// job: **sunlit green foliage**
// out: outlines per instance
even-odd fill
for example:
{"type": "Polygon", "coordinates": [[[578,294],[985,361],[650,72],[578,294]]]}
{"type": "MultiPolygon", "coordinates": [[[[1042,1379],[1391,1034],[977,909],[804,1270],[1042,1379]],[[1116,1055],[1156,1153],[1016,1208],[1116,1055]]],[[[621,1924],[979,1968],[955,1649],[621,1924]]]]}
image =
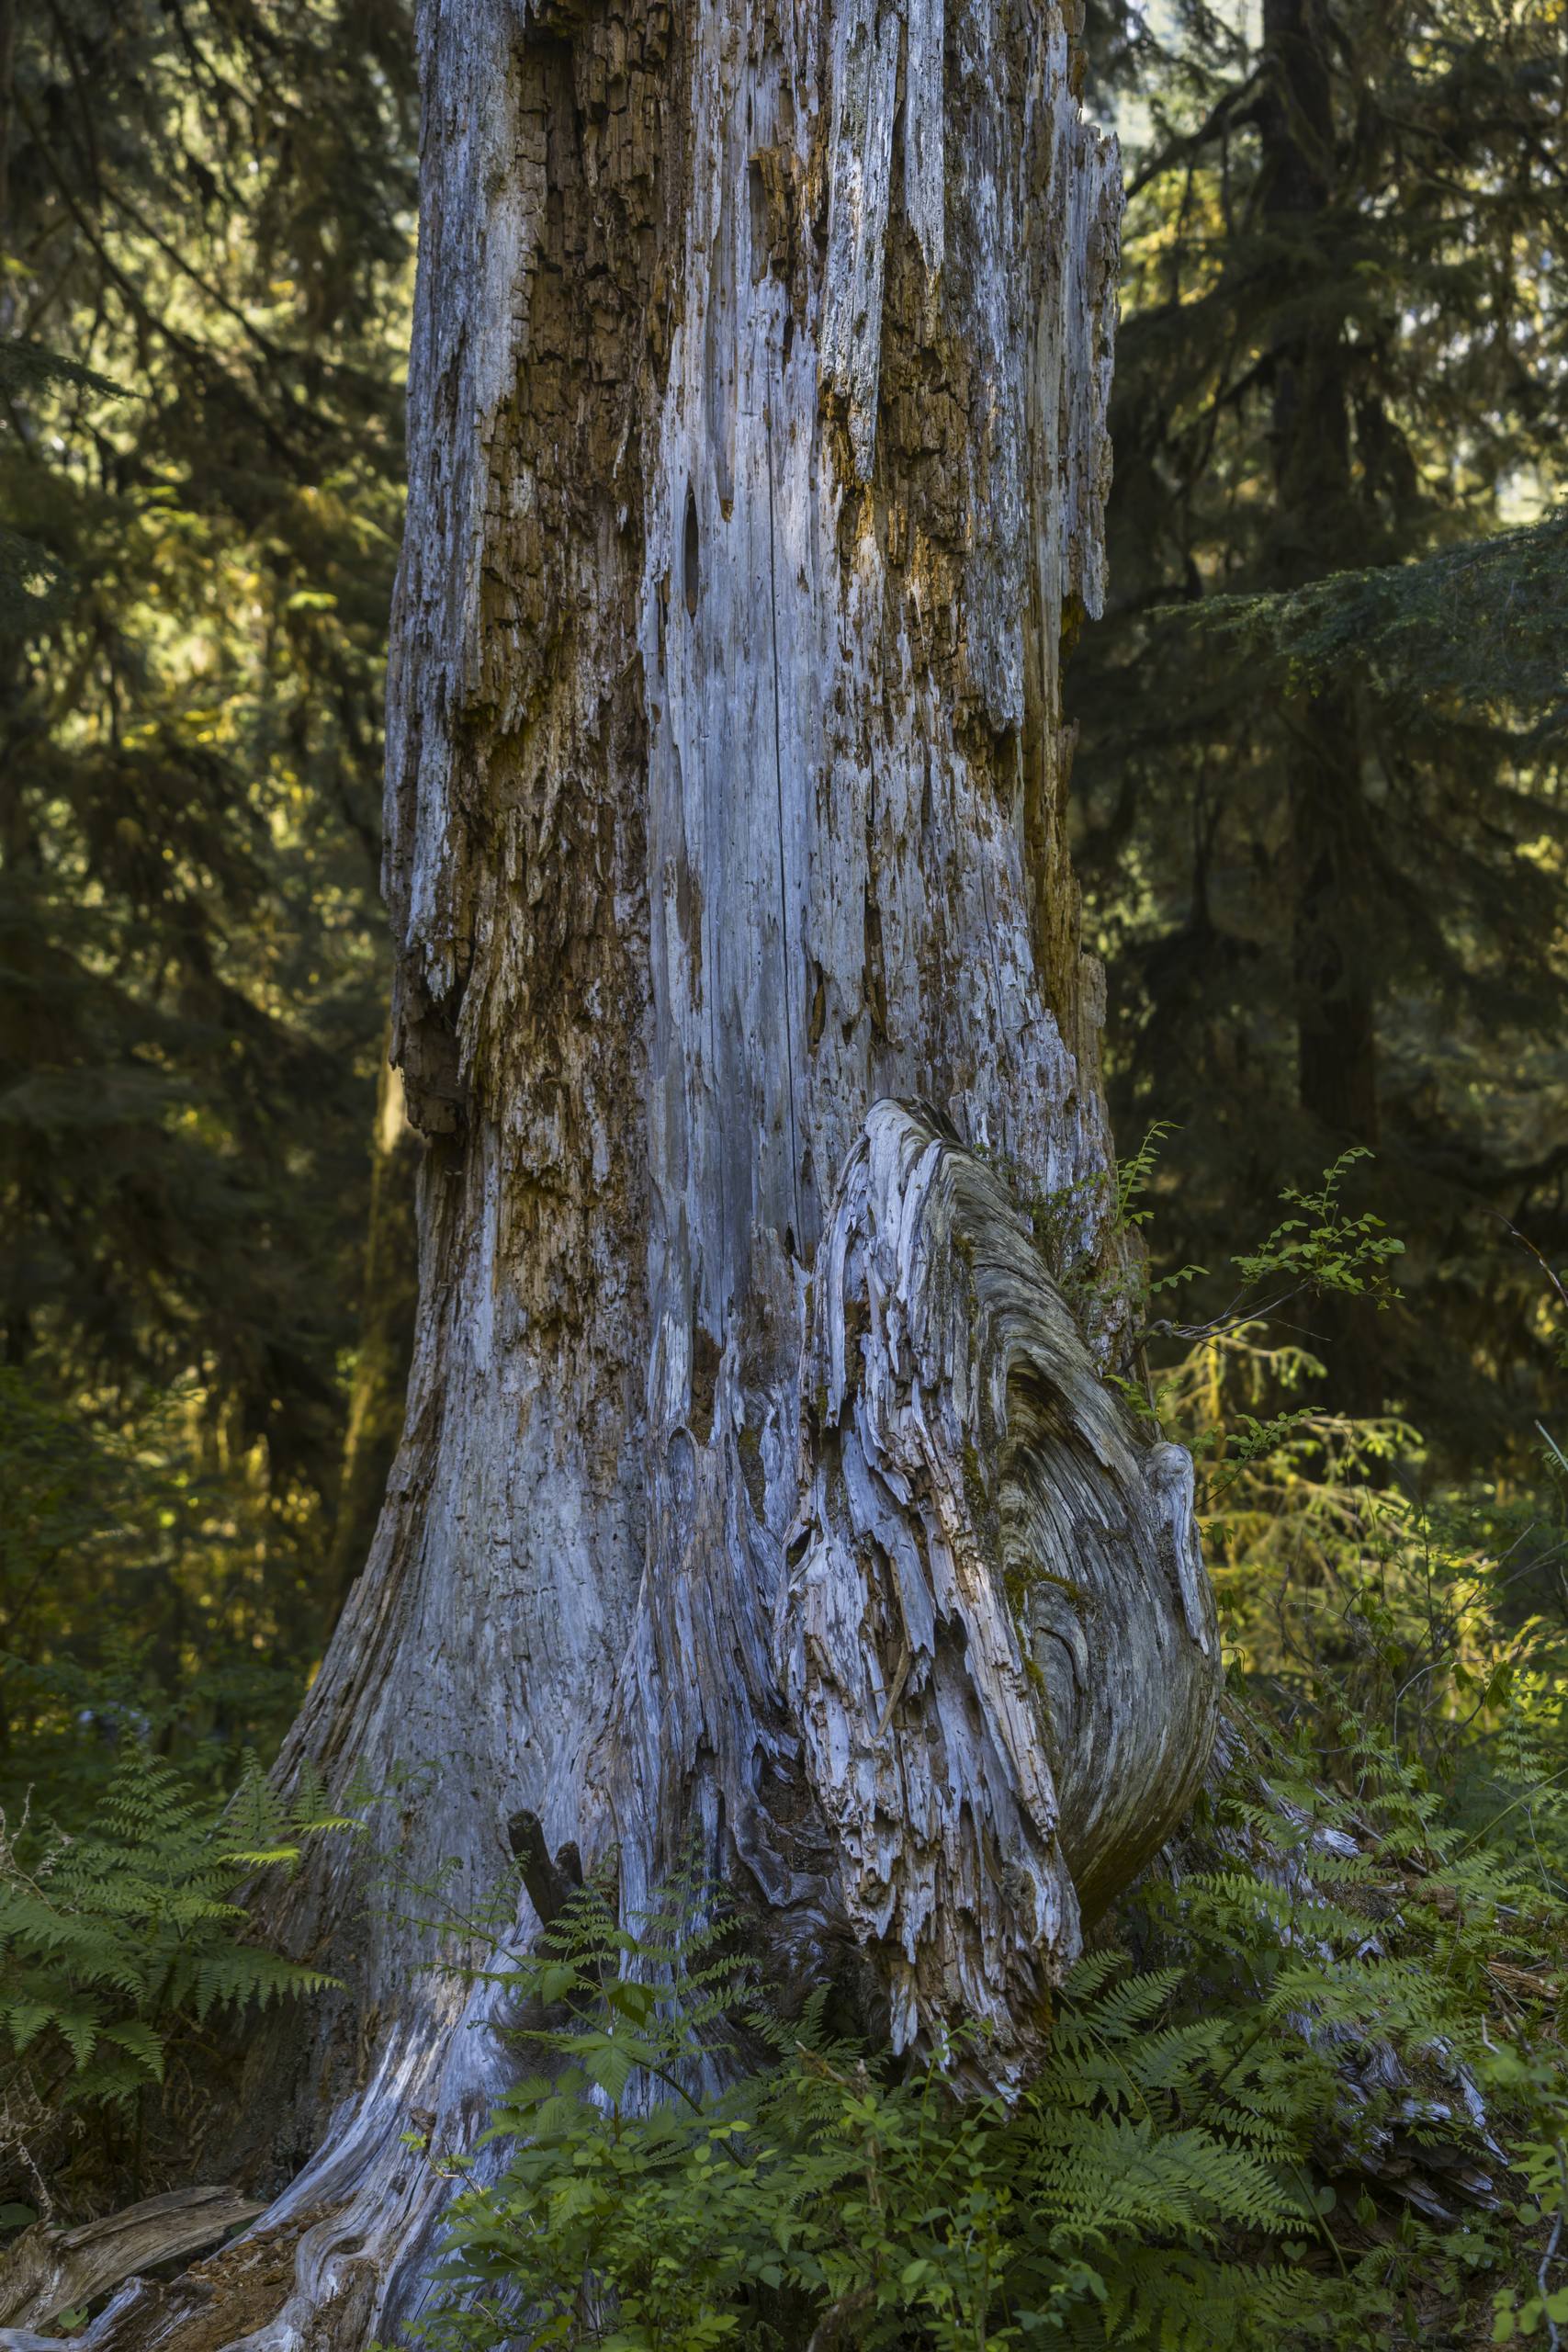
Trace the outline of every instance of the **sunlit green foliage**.
{"type": "Polygon", "coordinates": [[[288,1548],[275,1496],[254,1463],[226,1461],[201,1427],[209,1399],[197,1388],[144,1400],[134,1424],[57,1401],[18,1374],[0,1372],[0,1481],[6,1532],[0,1590],[0,1804],[15,1810],[31,1784],[46,1789],[52,1812],[70,1826],[98,1793],[118,1724],[134,1717],[162,1742],[172,1740],[214,1781],[232,1775],[240,1751],[259,1728],[276,1738],[290,1716],[299,1693],[295,1658],[315,1619],[305,1543],[288,1548]]]}
{"type": "Polygon", "coordinates": [[[489,2346],[526,2327],[530,2342],[658,2352],[705,2343],[788,2346],[813,2341],[941,2347],[1047,2342],[1237,2347],[1467,2342],[1485,2312],[1526,2313],[1558,2188],[1547,2158],[1568,2117],[1568,2067],[1550,2024],[1567,1914],[1516,1870],[1517,1846],[1458,1834],[1422,1771],[1374,1735],[1358,1747],[1353,1791],[1340,1797],[1303,1773],[1305,1745],[1258,1727],[1254,1798],[1229,1796],[1188,1841],[1186,1868],[1156,1879],[1122,1917],[1150,1962],[1106,1947],[1079,1963],[1063,1989],[1045,2065],[1016,2103],[960,2090],[985,2052],[964,2041],[900,2067],[827,2031],[820,1997],[787,2022],[770,2008],[739,1921],[688,1877],[627,1928],[595,1886],[581,1891],[528,1958],[489,1972],[511,1994],[527,2074],[496,2113],[486,2145],[502,2160],[430,2152],[462,2188],[449,2218],[445,2301],[415,2332],[438,2346],[489,2346]]]}
{"type": "Polygon", "coordinates": [[[1131,188],[1114,406],[1109,619],[1082,632],[1066,681],[1079,718],[1077,857],[1108,973],[1113,1113],[1126,1136],[1162,1118],[1181,1125],[1162,1174],[1164,1267],[1219,1263],[1286,1180],[1302,1182],[1351,1140],[1375,1146],[1369,1202],[1408,1242],[1400,1305],[1372,1329],[1329,1311],[1312,1329],[1337,1401],[1408,1412],[1450,1468],[1522,1471],[1557,1370],[1540,1270],[1508,1226],[1555,1262],[1564,1249],[1565,992],[1562,616],[1568,576],[1560,496],[1565,364],[1560,187],[1566,23],[1550,0],[1310,0],[1219,11],[1179,5],[1142,14],[1130,53],[1100,41],[1114,64],[1131,188]],[[1297,1069],[1302,902],[1314,888],[1338,904],[1345,946],[1344,1059],[1364,1054],[1377,1107],[1370,1127],[1326,1125],[1297,1069]],[[1313,793],[1290,781],[1304,729],[1331,748],[1313,793]],[[1349,999],[1365,984],[1375,1035],[1360,1039],[1349,999]]]}
{"type": "MultiPolygon", "coordinates": [[[[278,1999],[325,1990],[332,1979],[255,1941],[241,1883],[298,1862],[305,1840],[355,1830],[363,1791],[329,1808],[319,1783],[303,1784],[287,1804],[276,1798],[254,1758],[228,1804],[217,1804],[144,1746],[147,1724],[123,1711],[111,1770],[91,1819],[75,1834],[28,1815],[0,1816],[0,2162],[16,2187],[47,2186],[43,2166],[71,2152],[73,2110],[114,2110],[130,2141],[131,2188],[141,2188],[149,2123],[162,2165],[167,2109],[157,2104],[175,2055],[186,2070],[215,2012],[232,2023],[278,1999]]],[[[98,2149],[83,2157],[101,2193],[114,2179],[98,2149]]]]}
{"type": "Polygon", "coordinates": [[[150,1681],[169,1698],[193,1671],[265,1658],[298,1682],[325,1628],[328,1549],[355,1335],[386,978],[378,888],[380,676],[400,504],[400,406],[412,217],[412,52],[405,12],[351,0],[77,0],[17,15],[0,239],[0,519],[11,536],[13,596],[0,617],[0,1214],[8,1239],[0,1273],[0,1452],[26,1473],[8,1494],[0,1602],[6,1722],[25,1747],[51,1663],[100,1668],[116,1640],[139,1645],[150,1681]],[[90,1529],[76,1471],[114,1512],[90,1529]]]}

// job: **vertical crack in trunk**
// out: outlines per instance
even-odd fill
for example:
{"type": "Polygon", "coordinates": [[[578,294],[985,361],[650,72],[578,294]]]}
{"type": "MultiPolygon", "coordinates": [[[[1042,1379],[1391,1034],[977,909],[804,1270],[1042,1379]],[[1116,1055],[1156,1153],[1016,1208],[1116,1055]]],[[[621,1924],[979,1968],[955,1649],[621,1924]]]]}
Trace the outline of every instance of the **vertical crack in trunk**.
{"type": "Polygon", "coordinates": [[[791,1009],[793,960],[791,949],[786,856],[785,797],[781,716],[782,706],[779,670],[775,487],[773,428],[773,391],[771,383],[765,390],[763,413],[768,516],[767,539],[770,646],[773,694],[773,726],[778,828],[780,946],[783,973],[782,999],[787,1073],[791,1165],[795,1172],[795,1218],[790,1241],[792,1254],[804,1245],[798,1180],[800,1136],[795,1094],[796,1053],[791,1009]]]}

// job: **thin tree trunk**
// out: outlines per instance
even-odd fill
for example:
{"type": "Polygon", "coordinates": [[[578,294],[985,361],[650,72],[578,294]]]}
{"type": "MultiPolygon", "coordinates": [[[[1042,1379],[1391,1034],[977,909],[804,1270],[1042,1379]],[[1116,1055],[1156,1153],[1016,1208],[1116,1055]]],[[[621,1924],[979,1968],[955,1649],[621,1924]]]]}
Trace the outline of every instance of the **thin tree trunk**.
{"type": "MultiPolygon", "coordinates": [[[[15,96],[16,0],[0,0],[0,259],[10,256],[10,160],[15,96]]],[[[12,305],[8,288],[0,299],[0,321],[8,330],[12,305]]]]}
{"type": "MultiPolygon", "coordinates": [[[[1280,243],[1280,266],[1292,271],[1294,300],[1274,349],[1272,421],[1276,493],[1275,586],[1292,589],[1357,560],[1344,321],[1322,298],[1322,240],[1330,213],[1335,141],[1325,14],[1321,0],[1264,0],[1264,48],[1269,72],[1258,113],[1264,153],[1266,221],[1280,243]]],[[[1363,786],[1360,732],[1352,688],[1332,684],[1287,696],[1282,713],[1292,876],[1292,948],[1299,1102],[1327,1159],[1352,1142],[1375,1148],[1378,1138],[1376,927],[1369,895],[1371,829],[1363,786]]],[[[1382,1403],[1382,1370],[1371,1319],[1352,1302],[1329,1299],[1318,1307],[1337,1404],[1351,1411],[1376,1412],[1382,1403]]]]}
{"type": "MultiPolygon", "coordinates": [[[[488,1887],[519,1851],[539,1905],[565,1873],[613,1862],[631,1915],[696,1834],[786,1987],[838,1977],[900,2051],[981,2020],[996,2079],[1021,2077],[1083,1929],[1180,1818],[1210,1753],[1219,1663],[1184,1454],[1138,1435],[1100,1378],[1119,1325],[1094,968],[1082,961],[1061,824],[1067,755],[1056,675],[1065,616],[1099,609],[1119,197],[1115,153],[1082,119],[1055,7],[944,0],[707,0],[700,6],[426,0],[421,274],[411,388],[411,502],[390,671],[387,884],[398,943],[397,1050],[425,1148],[420,1310],[405,1433],[376,1543],[286,1754],[284,1769],[418,1775],[377,1817],[410,1871],[488,1887]],[[1057,1282],[1094,1298],[1085,1338],[1057,1282]]],[[[417,2288],[442,2192],[400,2144],[411,2125],[469,2143],[505,2074],[486,2007],[418,1968],[429,1949],[406,1915],[364,1917],[336,1858],[301,1874],[276,1924],[355,1984],[288,2069],[275,2045],[248,2128],[279,2174],[307,2157],[265,2224],[292,2248],[289,2292],[249,2342],[276,2348],[387,2336],[417,2288]]],[[[183,2345],[194,2305],[122,2312],[107,2340],[183,2345]]]]}

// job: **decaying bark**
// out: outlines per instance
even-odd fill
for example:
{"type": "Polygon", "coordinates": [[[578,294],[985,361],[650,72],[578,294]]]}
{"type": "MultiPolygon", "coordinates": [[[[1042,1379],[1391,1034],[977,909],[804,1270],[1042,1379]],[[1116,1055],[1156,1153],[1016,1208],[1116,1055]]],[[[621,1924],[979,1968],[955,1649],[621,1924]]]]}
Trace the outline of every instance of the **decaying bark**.
{"type": "MultiPolygon", "coordinates": [[[[377,1815],[410,1873],[493,1884],[519,1845],[534,1882],[614,1856],[631,1915],[697,1831],[787,1979],[848,1972],[899,2050],[978,2018],[996,2078],[1022,2075],[1081,1932],[1176,1821],[1207,1758],[1219,1668],[1184,1456],[1137,1438],[1101,1382],[1115,1307],[1084,1337],[1057,1287],[1104,1261],[1110,1153],[1096,1062],[1098,972],[1081,957],[1064,840],[1060,645],[1099,598],[1120,188],[1114,152],[1083,119],[1055,0],[424,0],[422,249],[411,393],[411,502],[390,670],[387,888],[398,940],[397,1055],[423,1134],[421,1306],[406,1430],[377,1540],[284,1759],[414,1781],[377,1815]]],[[[485,2007],[423,1973],[412,1923],[358,1909],[334,1860],[303,1871],[276,1926],[355,1986],[299,2052],[270,2046],[254,2091],[272,2136],[252,2166],[293,2177],[265,2222],[299,2242],[255,2352],[388,2335],[416,2297],[440,2193],[400,2135],[471,2143],[505,2068],[485,2007]]],[[[210,2352],[210,2296],[198,2320],[160,2304],[158,2344],[210,2352]]],[[[100,2340],[141,2343],[132,2307],[100,2340]]]]}
{"type": "Polygon", "coordinates": [[[134,2272],[199,2253],[258,2216],[263,2208],[224,2187],[200,2187],[170,2192],[142,2201],[110,2217],[63,2230],[43,2219],[24,2231],[7,2248],[0,2267],[0,2321],[7,2330],[42,2330],[71,2307],[86,2307],[134,2272]]]}
{"type": "Polygon", "coordinates": [[[964,2017],[992,2029],[986,2055],[1007,2068],[1030,2057],[1052,1982],[1079,1949],[1080,1916],[1100,1910],[1164,1841],[1195,1794],[1213,1734],[1217,1646],[1212,1600],[1193,1532],[1191,1463],[1179,1447],[1134,1443],[1017,1210],[991,1170],[925,1119],[882,1102],[852,1159],[817,1260],[803,1416],[803,1504],[780,1612],[784,1677],[811,1786],[832,1830],[840,1902],[863,1947],[884,1955],[897,2048],[964,2017]]]}

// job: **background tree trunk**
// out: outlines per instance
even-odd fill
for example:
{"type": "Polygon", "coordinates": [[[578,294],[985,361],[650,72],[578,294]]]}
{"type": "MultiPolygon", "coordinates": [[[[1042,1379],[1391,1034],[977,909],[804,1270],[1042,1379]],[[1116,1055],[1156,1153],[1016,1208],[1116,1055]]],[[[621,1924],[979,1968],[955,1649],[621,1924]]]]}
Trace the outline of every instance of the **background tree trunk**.
{"type": "MultiPolygon", "coordinates": [[[[424,103],[422,255],[411,391],[411,501],[390,675],[387,887],[398,940],[397,1053],[423,1133],[421,1303],[406,1430],[376,1544],[286,1754],[285,1768],[418,1775],[379,1815],[410,1871],[490,1887],[517,1850],[540,1903],[561,1873],[613,1860],[631,1914],[697,1831],[787,1982],[837,1974],[900,2050],[965,2017],[988,2022],[995,2075],[1020,2077],[1082,1930],[1179,1818],[1209,1755],[1219,1667],[1184,1455],[1138,1437],[1099,1377],[1119,1328],[1107,1136],[1096,1063],[1098,974],[1082,960],[1064,839],[1063,629],[1099,607],[1120,189],[1114,153],[1081,118],[1066,28],[1054,8],[968,0],[707,0],[700,6],[429,0],[420,27],[424,103]],[[1089,1301],[1086,1340],[1057,1279],[1089,1301]]],[[[471,2140],[503,2075],[485,2005],[416,1970],[427,1949],[407,1917],[360,1916],[337,1857],[296,1883],[282,1928],[355,1984],[288,2074],[272,2051],[269,2166],[294,2177],[266,2224],[298,2248],[292,2288],[258,2345],[384,2336],[414,2291],[440,2193],[399,2135],[471,2140]]]]}
{"type": "MultiPolygon", "coordinates": [[[[1354,514],[1345,322],[1336,296],[1344,270],[1325,242],[1338,229],[1330,204],[1335,147],[1326,13],[1320,0],[1265,0],[1263,23],[1267,81],[1258,112],[1266,178],[1264,216],[1295,277],[1296,301],[1273,351],[1272,432],[1279,523],[1275,586],[1286,591],[1364,560],[1364,526],[1354,514]]],[[[1298,1100],[1329,1159],[1352,1143],[1375,1148],[1378,1141],[1377,929],[1369,897],[1377,851],[1363,785],[1361,740],[1353,686],[1343,683],[1287,695],[1282,712],[1290,816],[1298,1100]]],[[[1375,1415],[1383,1405],[1383,1368],[1375,1321],[1356,1302],[1330,1296],[1314,1307],[1341,1410],[1375,1415]]]]}

